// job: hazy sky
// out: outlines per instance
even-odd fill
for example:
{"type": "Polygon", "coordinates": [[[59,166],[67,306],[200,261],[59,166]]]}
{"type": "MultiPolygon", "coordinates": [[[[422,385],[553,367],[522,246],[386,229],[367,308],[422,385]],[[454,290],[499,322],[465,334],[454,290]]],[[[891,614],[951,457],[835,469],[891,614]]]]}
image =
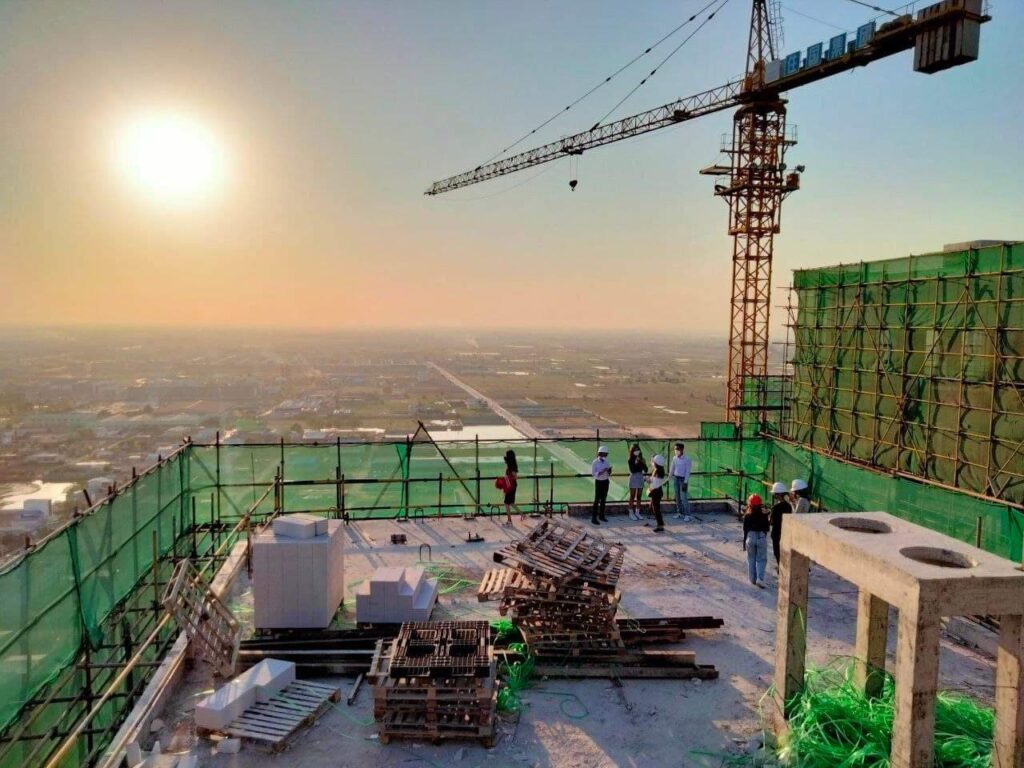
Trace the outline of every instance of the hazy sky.
{"type": "MultiPolygon", "coordinates": [[[[717,160],[720,137],[732,124],[727,112],[589,153],[581,159],[578,190],[570,193],[565,162],[433,198],[421,194],[432,180],[474,167],[594,85],[705,4],[703,0],[661,2],[500,0],[331,2],[33,2],[0,3],[0,324],[249,325],[330,328],[405,326],[652,328],[725,334],[731,245],[726,233],[726,207],[697,170],[717,160]],[[192,116],[223,145],[225,179],[216,196],[200,205],[167,207],[128,182],[115,161],[117,138],[130,120],[167,111],[192,116]]],[[[980,61],[938,75],[914,74],[910,53],[792,92],[789,116],[800,132],[789,162],[806,164],[802,190],[786,201],[774,282],[785,284],[793,267],[898,256],[972,238],[1024,238],[1024,2],[1002,0],[983,29],[980,61]]],[[[730,0],[723,11],[615,114],[621,117],[724,82],[742,72],[750,1],[730,0]]],[[[786,52],[826,38],[870,18],[872,12],[845,0],[785,0],[786,52]]],[[[591,126],[668,51],[672,40],[535,137],[539,143],[591,126]]]]}

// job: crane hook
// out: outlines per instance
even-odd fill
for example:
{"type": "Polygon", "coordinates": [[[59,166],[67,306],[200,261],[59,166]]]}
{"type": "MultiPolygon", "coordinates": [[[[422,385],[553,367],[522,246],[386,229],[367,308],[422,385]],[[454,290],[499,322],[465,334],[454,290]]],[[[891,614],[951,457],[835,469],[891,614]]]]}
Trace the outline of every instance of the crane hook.
{"type": "Polygon", "coordinates": [[[571,179],[569,182],[569,186],[571,191],[574,191],[576,187],[578,184],[578,180],[576,179],[571,179]]]}

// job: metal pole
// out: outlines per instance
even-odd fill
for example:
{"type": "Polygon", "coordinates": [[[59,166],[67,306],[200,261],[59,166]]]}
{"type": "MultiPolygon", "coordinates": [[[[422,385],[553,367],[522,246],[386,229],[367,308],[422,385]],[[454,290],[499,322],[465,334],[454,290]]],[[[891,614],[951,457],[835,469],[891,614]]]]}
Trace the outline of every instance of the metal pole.
{"type": "Polygon", "coordinates": [[[976,521],[975,538],[975,544],[978,549],[982,548],[982,539],[983,517],[979,514],[976,521]]]}
{"type": "Polygon", "coordinates": [[[443,476],[441,472],[439,472],[438,477],[438,485],[437,508],[437,518],[440,519],[442,515],[442,506],[443,484],[443,476]]]}
{"type": "Polygon", "coordinates": [[[153,590],[153,606],[154,620],[158,622],[162,610],[159,587],[159,555],[158,534],[155,529],[151,534],[152,552],[152,568],[153,590]]]}
{"type": "Polygon", "coordinates": [[[534,513],[538,512],[539,502],[539,483],[537,463],[538,455],[538,442],[536,436],[533,440],[533,469],[532,473],[533,477],[533,509],[534,513]]]}
{"type": "Polygon", "coordinates": [[[191,496],[191,527],[192,549],[192,558],[194,559],[197,555],[197,546],[196,515],[196,508],[195,497],[191,496]]]}
{"type": "Polygon", "coordinates": [[[340,507],[342,519],[348,522],[348,515],[346,511],[346,481],[345,474],[343,473],[340,480],[340,507]]]}

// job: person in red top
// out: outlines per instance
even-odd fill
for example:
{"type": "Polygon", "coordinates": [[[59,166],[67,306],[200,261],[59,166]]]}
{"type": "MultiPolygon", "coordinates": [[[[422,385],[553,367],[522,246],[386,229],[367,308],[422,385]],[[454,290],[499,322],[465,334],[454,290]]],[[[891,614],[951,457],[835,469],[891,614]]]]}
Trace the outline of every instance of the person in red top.
{"type": "Polygon", "coordinates": [[[505,525],[511,526],[514,524],[511,515],[511,509],[514,507],[521,517],[526,516],[516,503],[516,494],[518,483],[518,466],[516,456],[513,450],[508,449],[504,457],[506,468],[504,479],[504,503],[507,519],[505,525]]]}

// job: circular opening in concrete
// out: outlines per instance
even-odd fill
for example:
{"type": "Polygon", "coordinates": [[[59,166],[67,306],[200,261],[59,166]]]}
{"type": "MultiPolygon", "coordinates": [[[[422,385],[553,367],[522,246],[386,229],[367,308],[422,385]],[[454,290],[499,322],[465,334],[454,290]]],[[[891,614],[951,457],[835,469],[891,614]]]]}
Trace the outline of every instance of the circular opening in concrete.
{"type": "Polygon", "coordinates": [[[879,534],[892,532],[890,526],[884,522],[865,518],[853,517],[839,517],[828,521],[832,525],[838,527],[844,530],[862,533],[879,534]]]}
{"type": "Polygon", "coordinates": [[[965,569],[975,567],[977,562],[965,555],[951,550],[933,547],[916,546],[918,547],[907,547],[900,550],[901,554],[910,559],[923,563],[940,567],[965,569]]]}

